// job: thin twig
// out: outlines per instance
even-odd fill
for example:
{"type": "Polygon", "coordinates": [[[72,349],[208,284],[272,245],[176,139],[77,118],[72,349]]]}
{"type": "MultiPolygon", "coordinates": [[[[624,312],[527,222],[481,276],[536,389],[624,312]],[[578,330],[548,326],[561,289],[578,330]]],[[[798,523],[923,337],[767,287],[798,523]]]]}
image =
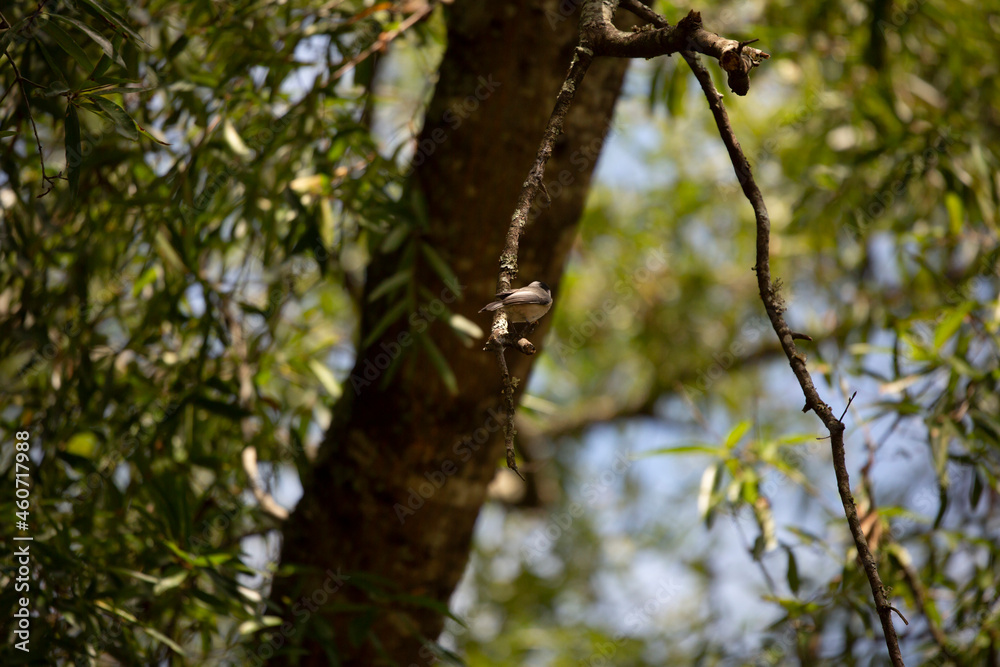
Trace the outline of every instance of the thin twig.
{"type": "Polygon", "coordinates": [[[412,14],[403,21],[394,29],[383,33],[369,46],[339,68],[331,77],[331,81],[337,80],[377,51],[381,51],[391,42],[413,25],[429,14],[434,8],[436,3],[429,3],[412,14]]]}
{"type": "Polygon", "coordinates": [[[4,47],[3,54],[11,63],[14,71],[16,80],[21,91],[24,99],[26,111],[32,128],[37,147],[40,163],[43,183],[48,183],[50,187],[36,197],[41,198],[50,192],[54,186],[55,177],[48,177],[46,173],[43,150],[35,123],[31,111],[30,102],[24,84],[25,79],[21,76],[19,69],[14,60],[4,47]]]}
{"type": "Polygon", "coordinates": [[[857,390],[847,399],[847,404],[844,409],[838,421],[842,421],[850,408],[853,401],[857,394],[857,390]]]}
{"type": "Polygon", "coordinates": [[[514,428],[514,383],[509,373],[504,354],[503,346],[497,346],[495,350],[501,371],[505,404],[505,414],[504,427],[507,467],[512,470],[523,480],[524,479],[517,467],[513,444],[513,439],[516,432],[514,428]]]}

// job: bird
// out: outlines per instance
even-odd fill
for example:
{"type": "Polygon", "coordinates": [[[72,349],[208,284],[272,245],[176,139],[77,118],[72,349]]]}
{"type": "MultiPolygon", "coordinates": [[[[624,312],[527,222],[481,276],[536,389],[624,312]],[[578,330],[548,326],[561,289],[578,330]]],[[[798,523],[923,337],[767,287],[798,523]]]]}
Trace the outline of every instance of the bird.
{"type": "Polygon", "coordinates": [[[494,311],[502,308],[506,312],[508,319],[511,323],[525,322],[530,323],[536,322],[549,311],[553,302],[550,289],[544,282],[534,281],[526,286],[508,291],[496,293],[496,300],[483,307],[479,312],[494,311]]]}

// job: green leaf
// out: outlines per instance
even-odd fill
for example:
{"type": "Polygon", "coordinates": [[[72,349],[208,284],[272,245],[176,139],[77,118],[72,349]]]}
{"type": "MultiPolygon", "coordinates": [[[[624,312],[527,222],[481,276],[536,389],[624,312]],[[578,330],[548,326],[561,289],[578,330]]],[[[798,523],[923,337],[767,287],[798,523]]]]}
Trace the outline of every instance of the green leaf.
{"type": "Polygon", "coordinates": [[[114,572],[138,579],[145,582],[155,584],[159,583],[160,579],[154,576],[138,571],[115,567],[110,567],[110,571],[114,572]]]}
{"type": "Polygon", "coordinates": [[[939,350],[958,330],[968,313],[972,310],[974,303],[970,302],[966,302],[953,309],[947,314],[943,318],[935,329],[933,341],[935,349],[939,350]]]}
{"type": "Polygon", "coordinates": [[[117,94],[140,93],[156,89],[156,86],[122,86],[111,84],[103,84],[78,91],[78,97],[84,97],[97,96],[113,94],[117,94]]]}
{"type": "Polygon", "coordinates": [[[158,631],[148,627],[143,626],[139,626],[143,631],[155,639],[166,645],[179,655],[187,656],[182,647],[165,635],[158,631]]]}
{"type": "Polygon", "coordinates": [[[710,529],[714,518],[715,502],[713,498],[720,484],[723,470],[722,463],[710,466],[704,470],[701,480],[697,500],[697,507],[700,515],[706,522],[706,524],[710,529]]]}
{"type": "Polygon", "coordinates": [[[787,580],[790,588],[793,593],[797,594],[800,587],[800,579],[797,561],[791,548],[786,547],[786,551],[788,555],[788,559],[787,580]]]}
{"type": "Polygon", "coordinates": [[[26,16],[12,23],[3,33],[0,33],[0,54],[8,45],[20,31],[28,16],[26,16]]]}
{"type": "Polygon", "coordinates": [[[409,235],[411,231],[410,226],[402,222],[398,224],[387,234],[380,247],[380,251],[384,253],[389,253],[395,251],[409,235]]]}
{"type": "Polygon", "coordinates": [[[242,635],[248,635],[267,627],[279,626],[282,622],[282,618],[275,616],[264,616],[259,619],[253,619],[246,621],[239,625],[238,629],[238,633],[242,635]]]}
{"type": "Polygon", "coordinates": [[[435,272],[449,289],[457,295],[460,295],[460,282],[450,267],[432,247],[426,243],[422,243],[421,248],[423,253],[426,258],[435,272]]]}
{"type": "Polygon", "coordinates": [[[103,600],[97,600],[93,602],[94,606],[117,616],[130,623],[136,623],[137,621],[136,617],[127,611],[107,602],[103,600]]]}
{"type": "Polygon", "coordinates": [[[188,578],[189,572],[186,570],[182,570],[172,575],[161,579],[160,579],[153,588],[153,595],[156,596],[160,595],[165,592],[179,586],[188,578]]]}
{"type": "MultiPolygon", "coordinates": [[[[83,32],[100,46],[105,56],[110,59],[115,60],[121,67],[125,66],[120,56],[116,55],[115,50],[110,40],[97,32],[92,28],[84,23],[74,18],[60,14],[51,14],[50,16],[55,19],[77,28],[83,32]]],[[[88,70],[92,77],[94,75],[92,70],[88,70]]]]}
{"type": "Polygon", "coordinates": [[[368,301],[373,302],[396,289],[405,285],[413,279],[413,271],[409,268],[405,268],[400,271],[385,279],[374,288],[369,295],[368,301]]]}
{"type": "Polygon", "coordinates": [[[163,146],[167,146],[172,145],[168,142],[162,141],[154,136],[137,123],[136,122],[136,126],[139,132],[139,133],[158,144],[163,146]]]}
{"type": "Polygon", "coordinates": [[[418,335],[428,353],[430,359],[448,391],[453,396],[458,395],[458,386],[457,379],[444,356],[429,334],[418,335]]]}
{"type": "Polygon", "coordinates": [[[84,5],[88,9],[93,13],[103,18],[113,25],[127,34],[135,42],[145,45],[147,44],[140,35],[131,28],[123,17],[105,6],[97,0],[80,0],[80,4],[84,5]]]}
{"type": "Polygon", "coordinates": [[[198,557],[195,559],[193,564],[198,567],[209,568],[216,568],[221,565],[230,561],[235,557],[231,554],[225,553],[216,553],[198,557]]]}
{"type": "Polygon", "coordinates": [[[970,506],[973,510],[978,506],[984,487],[982,477],[978,471],[973,471],[973,483],[970,490],[970,506]]]}
{"type": "Polygon", "coordinates": [[[247,158],[251,156],[252,152],[246,144],[233,124],[228,117],[223,123],[223,136],[228,146],[238,157],[247,158]]]}
{"type": "Polygon", "coordinates": [[[145,287],[153,283],[159,277],[159,267],[155,265],[150,267],[139,276],[135,281],[132,288],[132,292],[133,296],[139,296],[145,287]]]}
{"type": "Polygon", "coordinates": [[[69,187],[70,194],[75,198],[79,190],[80,168],[83,160],[79,117],[76,107],[70,102],[67,109],[65,136],[65,149],[69,187]]]}
{"type": "Polygon", "coordinates": [[[94,433],[87,431],[74,434],[67,442],[65,449],[68,453],[87,458],[93,457],[98,443],[98,440],[94,433]]]}
{"type": "Polygon", "coordinates": [[[961,233],[964,218],[963,205],[961,198],[956,192],[949,192],[944,196],[945,205],[949,215],[950,227],[951,234],[958,235],[961,233]]]}
{"type": "Polygon", "coordinates": [[[181,274],[186,273],[186,266],[181,256],[171,243],[169,232],[162,227],[156,231],[154,239],[157,252],[163,260],[165,266],[181,274]]]}
{"type": "Polygon", "coordinates": [[[62,61],[57,62],[50,52],[48,47],[43,40],[36,39],[34,43],[37,47],[43,58],[49,66],[51,75],[59,80],[66,82],[65,74],[62,70],[62,61]]]}
{"type": "Polygon", "coordinates": [[[679,63],[674,63],[673,70],[669,80],[666,98],[666,103],[667,109],[672,116],[681,118],[684,114],[684,102],[688,81],[688,68],[678,66],[679,63]]]}
{"type": "Polygon", "coordinates": [[[814,441],[816,437],[816,433],[801,433],[797,434],[791,434],[780,437],[777,441],[777,444],[782,445],[797,445],[814,441]]]}
{"type": "Polygon", "coordinates": [[[70,90],[68,85],[63,80],[57,80],[50,83],[43,93],[45,97],[53,97],[65,94],[70,90]]]}
{"type": "Polygon", "coordinates": [[[646,450],[638,452],[634,455],[636,459],[662,455],[681,454],[707,454],[717,456],[722,453],[722,449],[716,446],[707,444],[696,444],[694,445],[685,445],[679,446],[658,448],[650,450],[646,450]]]}
{"type": "Polygon", "coordinates": [[[723,449],[731,450],[739,442],[752,426],[752,422],[745,420],[739,423],[729,432],[723,445],[723,449]]]}
{"type": "Polygon", "coordinates": [[[448,319],[448,325],[461,337],[467,337],[470,341],[483,338],[485,334],[479,325],[461,315],[455,314],[451,314],[448,319]]]}
{"type": "Polygon", "coordinates": [[[651,112],[655,107],[660,91],[664,87],[664,83],[667,73],[667,67],[665,62],[661,61],[654,66],[653,73],[650,84],[650,88],[648,98],[648,106],[651,112]]]}
{"type": "Polygon", "coordinates": [[[361,350],[365,350],[373,344],[388,328],[405,314],[409,307],[409,300],[402,300],[395,304],[384,314],[362,342],[361,350]]]}
{"type": "Polygon", "coordinates": [[[119,54],[124,35],[122,32],[116,32],[112,40],[112,54],[103,54],[96,65],[94,70],[89,78],[93,80],[103,76],[107,71],[113,61],[120,65],[119,66],[124,67],[125,65],[119,54]]]}
{"type": "Polygon", "coordinates": [[[337,399],[342,395],[343,391],[342,387],[328,367],[317,359],[310,359],[307,364],[314,374],[333,399],[337,399]]]}
{"type": "Polygon", "coordinates": [[[186,47],[189,42],[189,38],[186,34],[182,34],[170,47],[167,53],[166,59],[169,61],[173,61],[186,47]]]}
{"type": "Polygon", "coordinates": [[[50,21],[43,27],[43,32],[51,37],[56,44],[75,60],[88,74],[94,69],[94,65],[89,57],[70,35],[54,22],[50,21]]]}
{"type": "Polygon", "coordinates": [[[134,141],[138,139],[138,132],[135,122],[121,106],[114,102],[106,98],[98,96],[89,97],[94,100],[99,107],[109,116],[114,123],[116,131],[122,136],[126,138],[134,141]]]}

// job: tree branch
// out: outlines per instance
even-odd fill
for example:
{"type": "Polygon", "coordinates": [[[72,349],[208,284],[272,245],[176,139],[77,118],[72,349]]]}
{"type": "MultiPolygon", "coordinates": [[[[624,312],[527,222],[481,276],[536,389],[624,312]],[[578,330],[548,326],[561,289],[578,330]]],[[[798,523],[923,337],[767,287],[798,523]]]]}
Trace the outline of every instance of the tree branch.
{"type": "Polygon", "coordinates": [[[665,20],[655,21],[652,17],[657,15],[636,0],[597,0],[585,4],[581,13],[581,43],[591,48],[596,56],[647,58],[681,52],[698,52],[717,59],[728,75],[728,82],[732,91],[739,95],[746,95],[749,89],[749,72],[771,56],[765,52],[747,45],[757,40],[742,42],[722,37],[703,28],[700,13],[692,10],[675,26],[671,26],[665,20]],[[653,24],[655,28],[628,33],[617,29],[612,22],[613,15],[619,5],[653,24]]]}
{"type": "MultiPolygon", "coordinates": [[[[852,495],[845,457],[843,434],[845,427],[819,395],[806,366],[806,357],[797,352],[791,331],[782,315],[786,307],[780,293],[780,281],[772,283],[769,264],[770,220],[762,194],[753,177],[750,166],[736,138],[720,95],[716,89],[707,70],[694,53],[684,51],[683,55],[702,87],[744,193],[754,209],[757,230],[756,249],[757,262],[755,268],[760,296],[776,334],[802,390],[806,401],[803,411],[813,410],[829,431],[838,490],[861,563],[869,581],[877,611],[881,622],[889,655],[893,665],[902,667],[903,663],[892,619],[892,611],[874,559],[862,530],[852,495]]],[[[661,29],[668,27],[666,20],[650,12],[644,7],[639,11],[637,0],[625,0],[626,6],[661,29]]]]}
{"type": "MultiPolygon", "coordinates": [[[[556,140],[562,133],[562,127],[576,92],[593,60],[592,50],[579,45],[575,50],[572,62],[558,94],[554,108],[546,127],[534,162],[525,181],[509,226],[504,249],[500,258],[500,269],[496,289],[497,293],[509,291],[518,270],[518,252],[520,235],[534,200],[542,189],[545,167],[551,155],[556,140]]],[[[504,426],[507,466],[519,475],[513,449],[515,403],[513,398],[515,382],[509,373],[504,355],[506,346],[513,344],[518,350],[526,354],[534,354],[535,349],[529,340],[522,335],[516,340],[509,334],[507,316],[503,309],[498,309],[495,313],[491,334],[484,349],[495,351],[503,380],[504,403],[506,416],[504,426]]],[[[535,327],[529,325],[527,333],[535,327]]]]}

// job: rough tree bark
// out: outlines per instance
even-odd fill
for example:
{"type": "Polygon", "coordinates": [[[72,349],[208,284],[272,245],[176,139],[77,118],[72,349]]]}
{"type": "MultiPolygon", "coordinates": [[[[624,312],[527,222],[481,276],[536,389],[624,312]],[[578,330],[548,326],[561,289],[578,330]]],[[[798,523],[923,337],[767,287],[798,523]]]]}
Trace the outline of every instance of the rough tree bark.
{"type": "MultiPolygon", "coordinates": [[[[313,568],[293,577],[276,579],[272,598],[287,609],[329,584],[330,572],[345,575],[362,572],[383,578],[373,585],[396,594],[428,597],[446,605],[467,564],[473,528],[489,484],[502,463],[503,439],[499,426],[501,386],[493,355],[482,352],[482,343],[463,348],[441,322],[434,322],[430,329],[446,355],[458,381],[459,395],[451,396],[424,354],[412,374],[399,373],[385,390],[376,383],[342,399],[299,504],[284,528],[282,562],[313,568]],[[412,491],[444,477],[445,481],[415,512],[400,519],[394,506],[406,506],[412,491]]],[[[512,209],[577,42],[578,11],[562,0],[518,0],[506,2],[457,2],[448,9],[448,44],[421,137],[435,146],[412,176],[425,198],[430,221],[425,238],[452,267],[464,288],[462,299],[449,307],[489,329],[477,310],[492,298],[498,258],[512,209]],[[494,89],[458,127],[448,112],[484,86],[494,89]]],[[[540,279],[556,286],[575,235],[593,171],[619,93],[627,61],[606,59],[594,64],[574,103],[548,169],[545,183],[560,182],[546,211],[525,229],[519,257],[521,282],[540,279]]],[[[430,664],[426,643],[439,635],[444,616],[427,608],[383,598],[370,628],[385,651],[381,656],[371,641],[351,634],[359,614],[338,612],[336,604],[374,602],[359,586],[360,576],[340,588],[314,612],[285,613],[302,640],[301,660],[284,654],[272,664],[327,665],[330,660],[317,649],[324,624],[333,630],[343,665],[430,664]]],[[[396,271],[395,256],[376,256],[367,278],[367,290],[396,271]]],[[[398,324],[358,358],[355,371],[404,331],[398,324]]],[[[438,294],[444,287],[430,266],[420,265],[416,279],[438,294]]],[[[510,364],[512,374],[525,380],[534,357],[515,355],[510,364]]],[[[362,339],[382,313],[368,305],[362,317],[362,339]]],[[[543,340],[544,325],[534,340],[543,340]]]]}

